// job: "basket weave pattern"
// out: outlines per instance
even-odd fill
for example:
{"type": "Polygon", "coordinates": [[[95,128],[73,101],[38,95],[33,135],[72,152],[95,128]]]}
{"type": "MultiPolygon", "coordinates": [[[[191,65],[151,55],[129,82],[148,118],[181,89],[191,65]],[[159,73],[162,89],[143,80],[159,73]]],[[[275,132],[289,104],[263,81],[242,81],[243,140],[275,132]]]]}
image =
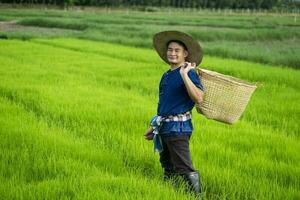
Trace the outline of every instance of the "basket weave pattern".
{"type": "Polygon", "coordinates": [[[197,109],[202,114],[208,118],[227,123],[232,124],[238,120],[244,111],[249,101],[252,94],[256,88],[255,84],[248,83],[242,80],[233,77],[208,70],[202,69],[197,69],[200,78],[205,90],[204,91],[203,101],[197,109]]]}

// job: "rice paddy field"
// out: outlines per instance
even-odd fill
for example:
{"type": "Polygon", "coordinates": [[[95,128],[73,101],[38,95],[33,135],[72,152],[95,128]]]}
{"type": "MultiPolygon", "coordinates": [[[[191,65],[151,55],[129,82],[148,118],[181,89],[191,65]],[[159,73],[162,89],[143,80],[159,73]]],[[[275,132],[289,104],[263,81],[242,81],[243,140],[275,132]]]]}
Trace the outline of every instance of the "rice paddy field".
{"type": "Polygon", "coordinates": [[[292,15],[267,14],[259,13],[249,14],[200,11],[183,12],[178,10],[150,13],[121,10],[63,11],[53,10],[13,9],[0,9],[0,184],[0,199],[176,199],[193,199],[193,196],[184,192],[183,188],[174,188],[171,182],[163,182],[158,153],[154,154],[152,143],[145,140],[143,135],[149,124],[151,117],[156,114],[158,98],[158,84],[162,74],[170,68],[162,61],[151,47],[152,35],[156,32],[164,30],[175,30],[186,31],[199,40],[205,52],[201,67],[259,84],[240,120],[234,126],[207,119],[194,111],[193,117],[194,129],[190,144],[193,164],[200,171],[204,188],[203,199],[266,199],[295,200],[300,199],[300,105],[300,57],[300,22],[292,15]]]}

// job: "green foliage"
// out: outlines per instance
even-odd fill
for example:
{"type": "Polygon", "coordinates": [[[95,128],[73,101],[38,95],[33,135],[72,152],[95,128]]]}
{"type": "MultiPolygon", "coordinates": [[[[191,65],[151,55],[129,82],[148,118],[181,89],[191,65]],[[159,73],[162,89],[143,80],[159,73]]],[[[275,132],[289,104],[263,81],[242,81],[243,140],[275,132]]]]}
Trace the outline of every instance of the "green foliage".
{"type": "Polygon", "coordinates": [[[201,173],[204,190],[204,199],[300,199],[300,155],[299,125],[300,71],[289,67],[299,68],[300,40],[299,30],[300,24],[293,15],[262,15],[258,13],[252,15],[231,13],[193,12],[162,12],[149,10],[145,12],[121,11],[71,12],[50,10],[7,10],[0,10],[0,21],[18,20],[18,24],[13,25],[10,29],[1,29],[0,40],[0,179],[0,199],[175,199],[192,199],[191,195],[185,193],[182,188],[175,188],[161,179],[162,172],[157,156],[153,152],[152,143],[144,140],[142,135],[148,126],[149,120],[156,112],[158,93],[158,84],[162,73],[168,69],[167,65],[161,61],[152,48],[152,35],[158,31],[174,29],[187,32],[199,40],[205,52],[202,67],[260,84],[240,120],[232,126],[206,119],[201,115],[194,113],[193,118],[195,130],[191,142],[191,151],[194,165],[201,173]],[[10,40],[14,38],[25,40],[10,40]]]}
{"type": "Polygon", "coordinates": [[[1,10],[0,15],[0,19],[7,20],[18,20],[19,24],[29,26],[7,31],[2,31],[0,35],[5,38],[18,38],[27,39],[31,38],[65,37],[74,37],[85,39],[115,43],[138,47],[152,48],[152,36],[157,32],[165,30],[177,30],[187,32],[200,41],[206,55],[219,56],[226,58],[233,58],[288,67],[300,68],[300,59],[298,55],[300,54],[300,26],[299,21],[295,20],[294,16],[286,15],[262,15],[258,13],[251,15],[246,15],[230,13],[214,13],[205,11],[199,12],[191,12],[187,13],[183,11],[151,13],[117,10],[109,12],[104,11],[94,12],[77,12],[30,10],[16,10],[1,10]]]}
{"type": "MultiPolygon", "coordinates": [[[[149,120],[156,111],[159,78],[169,67],[162,62],[153,50],[130,47],[114,44],[84,40],[60,38],[62,39],[33,39],[25,41],[15,40],[0,40],[0,166],[0,193],[2,199],[121,199],[193,199],[190,195],[184,193],[181,187],[178,191],[169,183],[164,183],[161,177],[162,173],[157,156],[153,152],[152,143],[143,140],[143,133],[148,126],[149,120]]],[[[300,195],[299,117],[300,109],[299,104],[300,74],[298,70],[229,59],[213,57],[205,55],[203,64],[206,68],[253,82],[259,81],[262,85],[257,89],[240,121],[233,126],[206,119],[201,115],[194,113],[193,117],[195,130],[191,140],[191,151],[194,165],[201,173],[206,199],[298,199],[300,195]]]]}
{"type": "Polygon", "coordinates": [[[157,9],[149,6],[162,7],[190,8],[213,8],[222,9],[226,8],[239,9],[270,9],[274,7],[286,7],[295,8],[300,7],[299,1],[283,0],[257,0],[253,1],[249,0],[209,0],[211,1],[203,0],[148,0],[111,0],[33,0],[1,0],[0,3],[6,3],[23,4],[27,3],[32,4],[41,4],[48,5],[50,4],[67,6],[72,4],[83,6],[112,6],[116,7],[123,6],[128,6],[137,7],[141,10],[146,10],[151,12],[157,9]]]}
{"type": "Polygon", "coordinates": [[[83,23],[80,23],[68,20],[60,21],[62,20],[57,20],[41,18],[34,18],[32,19],[24,19],[19,21],[18,24],[30,26],[46,27],[53,28],[62,28],[66,29],[83,30],[85,29],[89,26],[83,23]]]}

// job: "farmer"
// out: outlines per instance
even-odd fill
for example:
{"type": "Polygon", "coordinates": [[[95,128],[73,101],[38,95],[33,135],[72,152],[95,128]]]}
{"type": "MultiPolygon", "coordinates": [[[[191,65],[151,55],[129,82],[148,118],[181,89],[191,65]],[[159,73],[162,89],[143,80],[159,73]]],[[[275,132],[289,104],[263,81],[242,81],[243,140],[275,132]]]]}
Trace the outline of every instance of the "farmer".
{"type": "Polygon", "coordinates": [[[154,150],[160,153],[160,164],[164,170],[164,179],[170,179],[180,175],[186,181],[189,190],[197,195],[201,193],[200,175],[194,168],[192,164],[189,147],[189,142],[193,129],[191,118],[192,118],[191,111],[195,104],[201,104],[204,89],[194,68],[199,65],[202,59],[202,51],[199,43],[190,36],[184,33],[176,31],[164,31],[154,35],[153,42],[154,47],[159,55],[171,68],[164,73],[161,79],[159,87],[159,99],[157,115],[153,117],[150,124],[151,126],[144,135],[146,140],[153,140],[154,144],[154,150]]]}

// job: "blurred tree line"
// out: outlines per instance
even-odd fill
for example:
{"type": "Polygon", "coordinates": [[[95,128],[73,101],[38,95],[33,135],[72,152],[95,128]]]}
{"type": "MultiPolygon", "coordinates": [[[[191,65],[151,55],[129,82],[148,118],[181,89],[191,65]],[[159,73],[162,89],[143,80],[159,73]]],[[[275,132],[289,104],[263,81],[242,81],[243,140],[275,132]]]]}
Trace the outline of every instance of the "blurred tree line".
{"type": "Polygon", "coordinates": [[[25,4],[35,4],[54,5],[67,6],[71,5],[84,6],[96,6],[119,7],[138,6],[145,7],[149,6],[154,7],[164,7],[187,8],[210,8],[223,9],[227,8],[232,9],[271,9],[274,7],[281,7],[300,8],[300,0],[0,0],[0,3],[25,4]]]}

